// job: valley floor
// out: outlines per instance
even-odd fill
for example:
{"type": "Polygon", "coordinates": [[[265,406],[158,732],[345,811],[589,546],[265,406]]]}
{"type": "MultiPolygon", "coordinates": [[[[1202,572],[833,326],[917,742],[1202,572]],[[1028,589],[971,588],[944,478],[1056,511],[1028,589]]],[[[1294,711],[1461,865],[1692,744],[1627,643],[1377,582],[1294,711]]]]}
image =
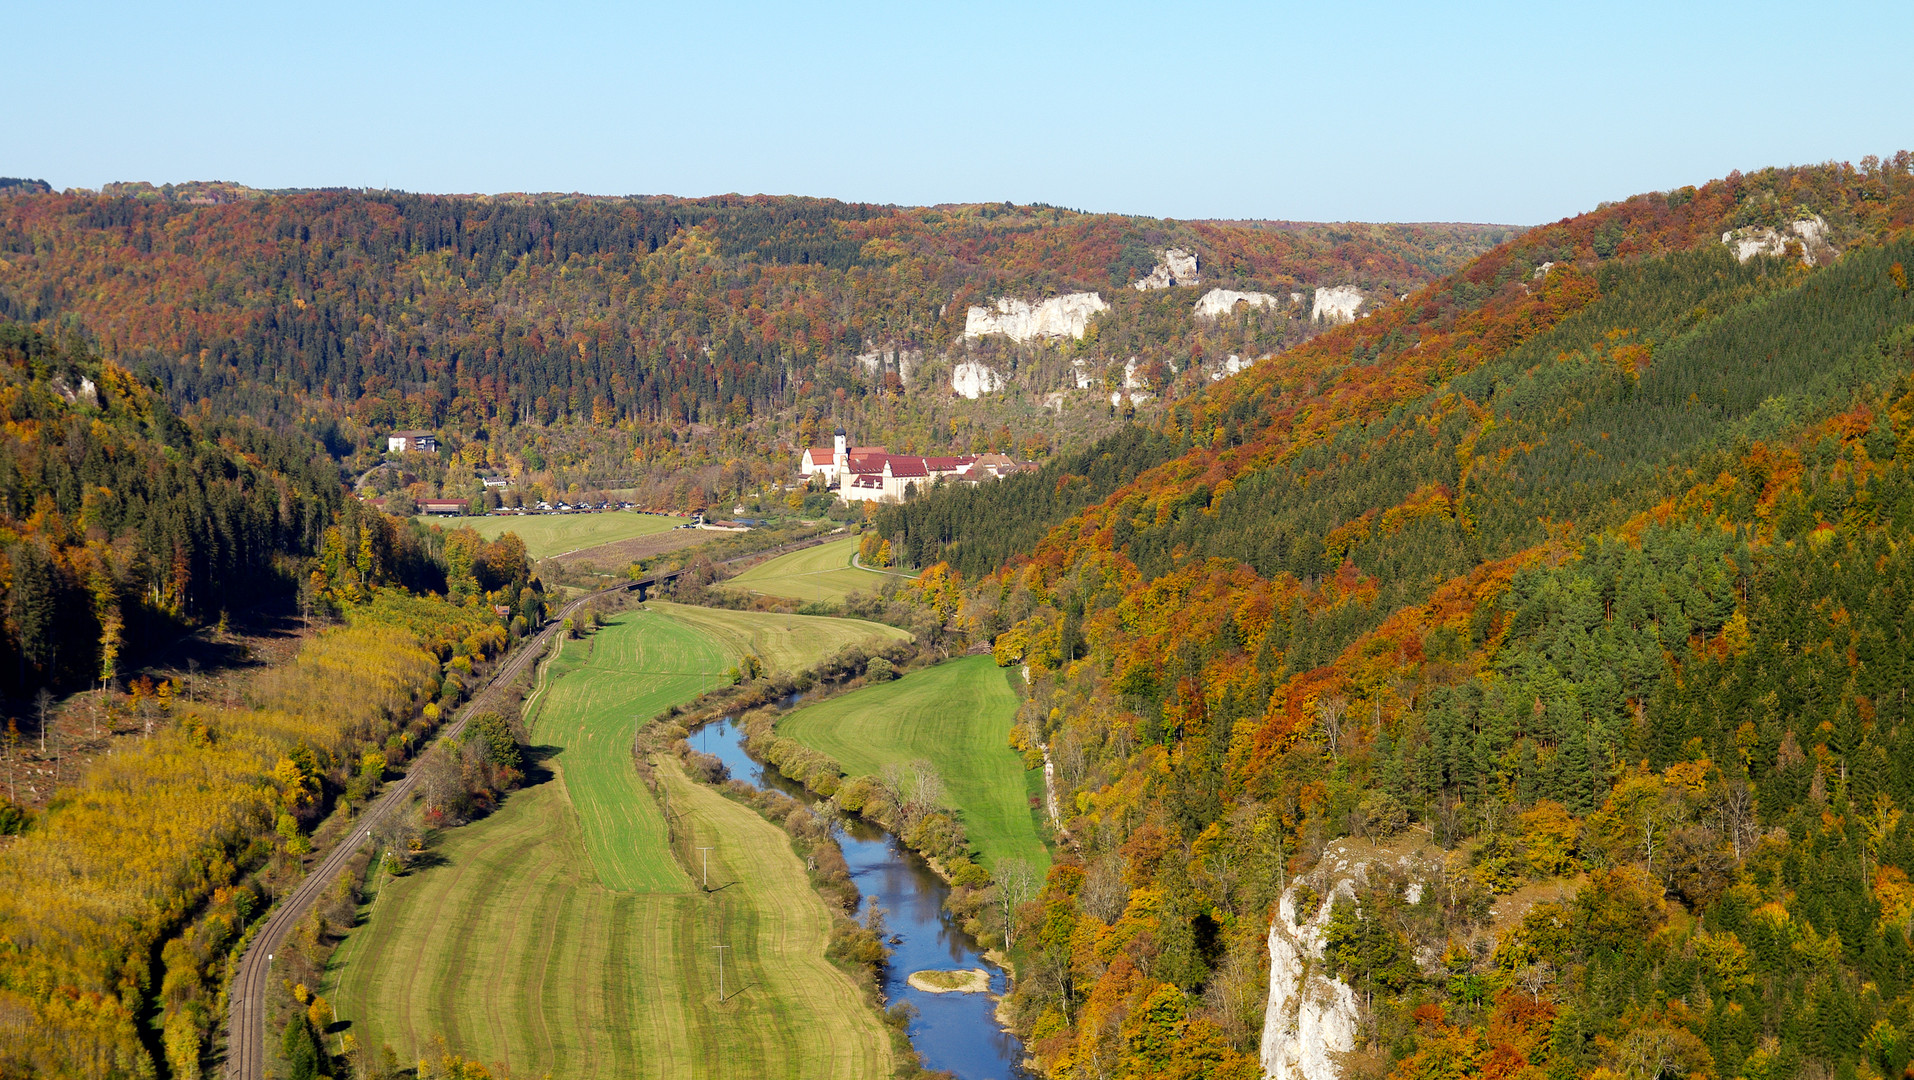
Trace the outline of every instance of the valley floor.
{"type": "Polygon", "coordinates": [[[1042,791],[1041,769],[1026,770],[1019,754],[1007,742],[1017,709],[1017,695],[1008,682],[1009,674],[988,657],[974,655],[910,673],[897,681],[870,686],[794,711],[779,721],[777,732],[834,758],[850,777],[877,773],[888,763],[906,764],[919,758],[932,761],[945,784],[948,803],[959,811],[970,840],[990,867],[1006,856],[1026,859],[1041,876],[1050,863],[1030,800],[1042,791]]]}
{"type": "Polygon", "coordinates": [[[854,591],[873,591],[887,580],[888,574],[851,565],[857,549],[857,537],[846,538],[785,554],[751,567],[725,583],[729,586],[765,595],[807,603],[839,601],[854,591]]]}
{"type": "MultiPolygon", "coordinates": [[[[632,769],[631,744],[638,725],[673,703],[688,700],[737,658],[736,640],[706,632],[693,620],[657,609],[623,615],[586,641],[570,642],[553,666],[532,735],[556,775],[516,793],[490,818],[443,834],[434,865],[386,882],[333,958],[329,994],[362,1047],[390,1044],[405,1061],[417,1060],[440,1035],[456,1051],[525,1077],[888,1076],[888,1037],[850,978],[824,959],[831,918],[780,828],[684,777],[674,760],[655,761],[684,848],[710,847],[710,893],[686,875],[665,846],[663,812],[632,769]],[[725,997],[718,997],[720,944],[725,997]]],[[[864,631],[816,619],[820,647],[864,631]]],[[[733,619],[733,635],[778,631],[733,619]]],[[[794,644],[782,659],[816,660],[794,644]]]]}

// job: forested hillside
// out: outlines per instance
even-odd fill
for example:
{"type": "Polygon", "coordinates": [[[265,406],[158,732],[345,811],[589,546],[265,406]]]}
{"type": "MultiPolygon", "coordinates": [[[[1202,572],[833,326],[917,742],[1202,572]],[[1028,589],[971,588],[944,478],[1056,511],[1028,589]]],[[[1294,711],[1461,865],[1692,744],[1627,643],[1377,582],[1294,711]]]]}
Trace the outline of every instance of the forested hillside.
{"type": "Polygon", "coordinates": [[[905,560],[953,560],[919,590],[1032,674],[1018,740],[1053,756],[1071,842],[1041,898],[1024,909],[1025,954],[1012,1009],[1048,1067],[1061,1076],[1253,1076],[1262,1058],[1271,920],[1284,889],[1299,921],[1327,912],[1322,966],[1354,987],[1354,1044],[1332,1049],[1344,1076],[1900,1076],[1914,1056],[1914,822],[1914,729],[1907,714],[1914,444],[1914,179],[1905,153],[1886,163],[1775,170],[1628,200],[1518,237],[1398,305],[1168,408],[1153,434],[1112,439],[1027,481],[1029,519],[1011,528],[983,492],[941,492],[880,514],[877,525],[905,560]],[[1342,838],[1441,868],[1408,888],[1395,859],[1338,901],[1324,849],[1342,838]]]}
{"type": "Polygon", "coordinates": [[[64,344],[16,323],[0,322],[0,566],[6,621],[0,648],[0,693],[27,698],[38,686],[79,687],[113,678],[127,660],[193,626],[297,581],[299,560],[314,553],[344,498],[339,471],[309,438],[277,435],[252,422],[201,415],[183,420],[159,392],[75,343],[64,344]]]}
{"type": "Polygon", "coordinates": [[[394,426],[436,428],[464,465],[542,469],[570,464],[604,475],[786,457],[838,418],[869,443],[1017,451],[1034,431],[1033,453],[1101,428],[1104,409],[1068,425],[1043,410],[1042,392],[1079,386],[1072,359],[1124,365],[1135,357],[1154,391],[1173,394],[1203,383],[1202,365],[1288,346],[1320,328],[1308,319],[1249,314],[1200,326],[1190,307],[1209,286],[1296,293],[1305,316],[1315,287],[1351,285],[1386,303],[1511,234],[1499,227],[1184,223],[1001,204],[912,209],[794,198],[441,197],[369,192],[258,193],[233,185],[111,185],[108,194],[24,195],[0,201],[0,315],[34,323],[58,319],[81,326],[118,365],[156,377],[175,403],[288,421],[318,417],[339,454],[394,426]],[[961,338],[968,306],[1005,296],[1034,300],[1069,290],[1098,291],[1112,305],[1085,338],[1015,346],[1001,339],[976,345],[996,369],[1023,372],[1024,399],[949,403],[950,351],[970,354],[961,338]],[[1130,285],[1176,244],[1202,256],[1202,285],[1140,292],[1130,285]]]}

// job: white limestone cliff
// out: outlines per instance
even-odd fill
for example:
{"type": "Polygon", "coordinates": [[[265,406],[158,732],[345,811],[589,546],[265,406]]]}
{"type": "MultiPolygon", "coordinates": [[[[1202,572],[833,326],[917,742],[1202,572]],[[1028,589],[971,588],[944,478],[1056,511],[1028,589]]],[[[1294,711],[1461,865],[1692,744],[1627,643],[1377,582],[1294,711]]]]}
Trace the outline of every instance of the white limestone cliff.
{"type": "Polygon", "coordinates": [[[1057,296],[1033,304],[1027,301],[1008,297],[998,299],[990,308],[974,306],[968,308],[963,336],[968,339],[998,333],[1020,343],[1043,337],[1063,337],[1082,339],[1092,316],[1108,309],[1109,305],[1097,293],[1072,293],[1057,296]]]}
{"type": "MultiPolygon", "coordinates": [[[[1314,869],[1289,884],[1282,894],[1267,937],[1271,961],[1269,989],[1260,1053],[1266,1080],[1342,1080],[1338,1057],[1353,1050],[1361,1015],[1353,988],[1333,976],[1323,956],[1329,919],[1338,900],[1357,901],[1356,887],[1373,885],[1372,872],[1387,873],[1381,880],[1402,883],[1404,900],[1413,905],[1422,899],[1426,881],[1433,880],[1444,859],[1442,852],[1411,836],[1384,847],[1356,839],[1339,840],[1328,845],[1314,869]],[[1306,896],[1314,910],[1298,910],[1306,896]]],[[[1432,955],[1417,960],[1432,973],[1438,959],[1432,955]]]]}
{"type": "Polygon", "coordinates": [[[1353,881],[1346,877],[1335,881],[1314,912],[1306,912],[1300,925],[1297,918],[1298,885],[1292,885],[1282,894],[1267,942],[1271,959],[1269,993],[1260,1050],[1265,1076],[1271,1080],[1341,1080],[1335,1056],[1353,1051],[1359,1010],[1353,989],[1327,972],[1323,959],[1326,928],[1337,898],[1354,899],[1353,881]]]}
{"type": "Polygon", "coordinates": [[[1824,265],[1838,254],[1827,238],[1827,224],[1818,214],[1810,218],[1794,221],[1784,231],[1760,226],[1749,226],[1722,233],[1722,243],[1732,248],[1738,261],[1744,263],[1756,255],[1785,256],[1791,243],[1799,243],[1802,263],[1809,266],[1824,265]]]}
{"type": "Polygon", "coordinates": [[[1145,380],[1138,375],[1139,371],[1142,366],[1136,357],[1131,357],[1125,362],[1122,389],[1111,391],[1110,400],[1111,406],[1120,406],[1126,398],[1133,404],[1140,404],[1153,396],[1147,387],[1145,380]]]}
{"type": "Polygon", "coordinates": [[[1132,287],[1139,291],[1146,291],[1174,286],[1188,286],[1197,284],[1199,280],[1198,258],[1195,254],[1178,248],[1169,248],[1163,252],[1158,263],[1149,275],[1134,282],[1132,287]]]}
{"type": "Polygon", "coordinates": [[[922,349],[889,347],[860,354],[856,357],[867,377],[876,378],[886,366],[892,366],[907,384],[923,359],[922,349]]]}
{"type": "Polygon", "coordinates": [[[1001,390],[1007,383],[1006,377],[996,370],[976,361],[962,361],[953,367],[950,387],[958,394],[973,401],[985,394],[1001,390]]]}
{"type": "Polygon", "coordinates": [[[1359,290],[1352,286],[1345,285],[1316,289],[1312,313],[1312,320],[1345,323],[1354,320],[1365,298],[1359,290]]]}
{"type": "Polygon", "coordinates": [[[1255,358],[1244,358],[1234,354],[1229,354],[1223,362],[1214,366],[1209,372],[1209,379],[1213,382],[1238,374],[1243,371],[1248,369],[1256,363],[1255,358]]]}
{"type": "Polygon", "coordinates": [[[1244,292],[1222,289],[1211,289],[1194,306],[1193,313],[1196,318],[1216,318],[1233,313],[1239,303],[1246,304],[1250,307],[1263,307],[1274,308],[1282,306],[1282,300],[1275,295],[1261,292],[1244,292]]]}

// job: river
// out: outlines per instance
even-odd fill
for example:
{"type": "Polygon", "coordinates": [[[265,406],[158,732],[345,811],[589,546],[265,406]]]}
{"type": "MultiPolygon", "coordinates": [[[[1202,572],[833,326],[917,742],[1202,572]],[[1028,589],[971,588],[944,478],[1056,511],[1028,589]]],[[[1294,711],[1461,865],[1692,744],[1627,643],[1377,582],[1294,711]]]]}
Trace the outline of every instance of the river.
{"type": "MultiPolygon", "coordinates": [[[[917,1011],[908,1028],[909,1039],[927,1069],[949,1071],[962,1080],[1007,1080],[1031,1076],[1019,1066],[1025,1054],[1020,1040],[1002,1029],[994,1019],[995,998],[1007,990],[1005,972],[983,959],[983,948],[959,927],[943,906],[950,887],[919,857],[890,834],[857,818],[842,822],[836,833],[860,896],[860,918],[873,903],[881,907],[890,939],[891,960],[881,971],[883,994],[892,1003],[907,1002],[917,1011]],[[914,970],[979,968],[990,972],[990,995],[971,993],[934,994],[912,988],[906,980],[914,970]]],[[[689,739],[693,748],[721,759],[732,777],[760,789],[774,789],[813,804],[817,798],[770,766],[757,762],[744,750],[742,729],[731,717],[701,727],[689,739]]]]}

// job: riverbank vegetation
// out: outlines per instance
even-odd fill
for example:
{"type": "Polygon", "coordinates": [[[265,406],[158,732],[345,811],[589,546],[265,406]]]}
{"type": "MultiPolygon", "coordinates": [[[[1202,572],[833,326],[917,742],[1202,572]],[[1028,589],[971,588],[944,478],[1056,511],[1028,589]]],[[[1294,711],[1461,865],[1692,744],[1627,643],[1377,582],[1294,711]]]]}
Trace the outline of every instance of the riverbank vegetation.
{"type": "Polygon", "coordinates": [[[986,871],[1011,858],[1023,860],[1040,876],[1050,863],[1031,804],[1033,775],[1040,792],[1041,768],[1031,769],[1009,742],[1019,702],[1003,671],[989,657],[975,655],[916,670],[892,680],[881,670],[867,673],[871,686],[789,711],[777,719],[776,733],[834,760],[846,775],[838,790],[838,801],[855,810],[875,787],[903,795],[903,802],[953,809],[986,871]]]}

